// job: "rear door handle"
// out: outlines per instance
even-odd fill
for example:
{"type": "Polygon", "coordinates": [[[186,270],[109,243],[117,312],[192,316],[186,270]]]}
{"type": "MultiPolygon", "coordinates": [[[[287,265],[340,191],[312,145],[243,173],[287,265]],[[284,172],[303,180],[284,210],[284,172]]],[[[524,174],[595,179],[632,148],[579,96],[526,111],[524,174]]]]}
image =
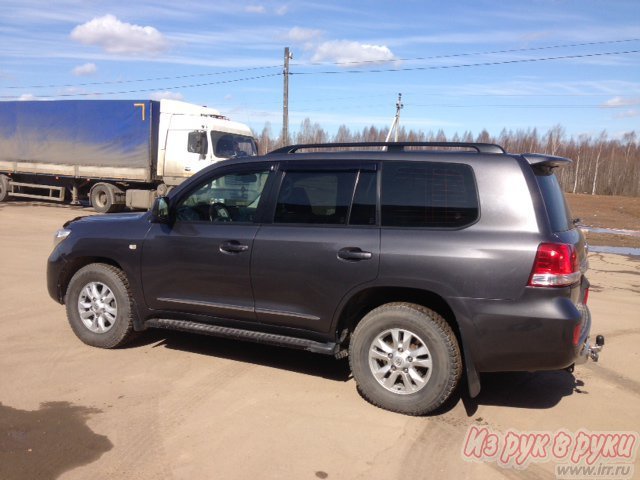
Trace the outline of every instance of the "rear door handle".
{"type": "Polygon", "coordinates": [[[249,246],[234,240],[230,240],[220,244],[219,248],[222,253],[234,254],[244,252],[248,250],[249,246]]]}
{"type": "Polygon", "coordinates": [[[346,247],[348,248],[343,248],[338,251],[338,258],[345,260],[356,261],[372,259],[372,252],[364,251],[357,247],[346,247]]]}

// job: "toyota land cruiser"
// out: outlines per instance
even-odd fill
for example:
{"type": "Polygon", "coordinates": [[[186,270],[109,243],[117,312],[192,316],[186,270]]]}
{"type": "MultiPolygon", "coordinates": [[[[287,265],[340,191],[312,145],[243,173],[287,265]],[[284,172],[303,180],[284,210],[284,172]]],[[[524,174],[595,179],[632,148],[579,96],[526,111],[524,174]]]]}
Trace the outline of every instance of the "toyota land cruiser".
{"type": "Polygon", "coordinates": [[[585,238],[573,222],[554,171],[570,163],[569,159],[535,154],[509,154],[497,145],[473,143],[363,143],[289,146],[260,157],[241,157],[211,165],[157,201],[149,212],[84,217],[66,223],[56,234],[56,245],[48,261],[48,287],[51,297],[65,305],[71,328],[84,343],[103,348],[119,347],[145,328],[165,328],[272,344],[349,358],[353,375],[363,398],[383,408],[416,416],[435,410],[452,394],[464,373],[472,397],[480,391],[479,372],[563,369],[597,355],[605,339],[589,344],[591,320],[588,308],[587,253],[585,238]]]}

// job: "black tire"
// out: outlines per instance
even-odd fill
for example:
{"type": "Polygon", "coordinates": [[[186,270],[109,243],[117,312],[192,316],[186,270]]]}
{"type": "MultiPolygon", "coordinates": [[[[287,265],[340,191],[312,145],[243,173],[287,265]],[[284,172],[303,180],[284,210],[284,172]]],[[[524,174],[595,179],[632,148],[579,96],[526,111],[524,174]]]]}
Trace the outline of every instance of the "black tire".
{"type": "Polygon", "coordinates": [[[112,213],[122,211],[124,207],[124,205],[116,203],[116,187],[105,183],[98,183],[90,190],[90,202],[95,211],[99,213],[112,213]]]}
{"type": "Polygon", "coordinates": [[[437,409],[451,396],[461,378],[462,364],[460,351],[456,337],[448,323],[439,315],[426,307],[409,303],[389,303],[372,310],[360,321],[351,337],[349,352],[351,369],[361,395],[372,404],[388,410],[410,415],[423,415],[437,409]],[[380,381],[374,374],[374,369],[379,373],[380,381]],[[399,343],[394,343],[394,339],[401,338],[399,343]],[[408,348],[395,348],[398,344],[408,348]],[[388,359],[383,357],[391,355],[388,359]]]}
{"type": "Polygon", "coordinates": [[[135,312],[127,278],[120,269],[106,264],[95,263],[86,266],[77,271],[70,281],[65,297],[65,302],[68,320],[72,329],[78,338],[87,344],[96,347],[109,349],[119,347],[125,344],[134,337],[133,322],[135,312]],[[81,318],[84,313],[85,319],[81,318]]]}
{"type": "Polygon", "coordinates": [[[6,201],[8,199],[9,195],[9,178],[5,175],[0,175],[0,202],[6,201]]]}

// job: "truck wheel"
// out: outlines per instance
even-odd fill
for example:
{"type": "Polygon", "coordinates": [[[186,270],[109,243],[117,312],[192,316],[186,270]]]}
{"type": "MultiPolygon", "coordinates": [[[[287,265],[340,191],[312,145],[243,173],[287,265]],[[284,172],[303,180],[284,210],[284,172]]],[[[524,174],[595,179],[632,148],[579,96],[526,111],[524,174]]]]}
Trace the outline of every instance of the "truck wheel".
{"type": "Polygon", "coordinates": [[[0,175],[0,202],[6,201],[8,199],[9,195],[9,178],[5,175],[0,175]]]}
{"type": "Polygon", "coordinates": [[[117,188],[109,184],[103,183],[98,183],[91,188],[90,197],[91,204],[96,212],[101,213],[111,213],[121,211],[125,206],[116,202],[116,194],[117,188]]]}
{"type": "Polygon", "coordinates": [[[110,265],[95,263],[86,266],[77,271],[70,281],[65,297],[65,302],[68,320],[72,329],[78,338],[88,345],[101,348],[115,348],[123,345],[134,337],[133,324],[134,308],[127,278],[121,270],[110,265]]]}
{"type": "Polygon", "coordinates": [[[447,322],[439,315],[426,307],[409,303],[389,303],[372,310],[359,323],[352,335],[349,349],[351,369],[361,395],[372,404],[388,410],[410,415],[423,415],[439,407],[449,398],[459,382],[462,369],[461,355],[456,336],[447,322]]]}

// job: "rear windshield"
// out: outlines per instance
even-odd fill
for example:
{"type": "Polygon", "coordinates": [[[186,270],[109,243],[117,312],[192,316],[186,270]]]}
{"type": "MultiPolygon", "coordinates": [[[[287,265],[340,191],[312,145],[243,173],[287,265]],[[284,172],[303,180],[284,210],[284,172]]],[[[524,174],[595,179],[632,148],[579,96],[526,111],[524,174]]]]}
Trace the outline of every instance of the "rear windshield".
{"type": "Polygon", "coordinates": [[[538,173],[536,178],[542,194],[550,222],[551,229],[555,232],[562,232],[572,229],[572,217],[561,188],[555,174],[542,174],[538,173]]]}

